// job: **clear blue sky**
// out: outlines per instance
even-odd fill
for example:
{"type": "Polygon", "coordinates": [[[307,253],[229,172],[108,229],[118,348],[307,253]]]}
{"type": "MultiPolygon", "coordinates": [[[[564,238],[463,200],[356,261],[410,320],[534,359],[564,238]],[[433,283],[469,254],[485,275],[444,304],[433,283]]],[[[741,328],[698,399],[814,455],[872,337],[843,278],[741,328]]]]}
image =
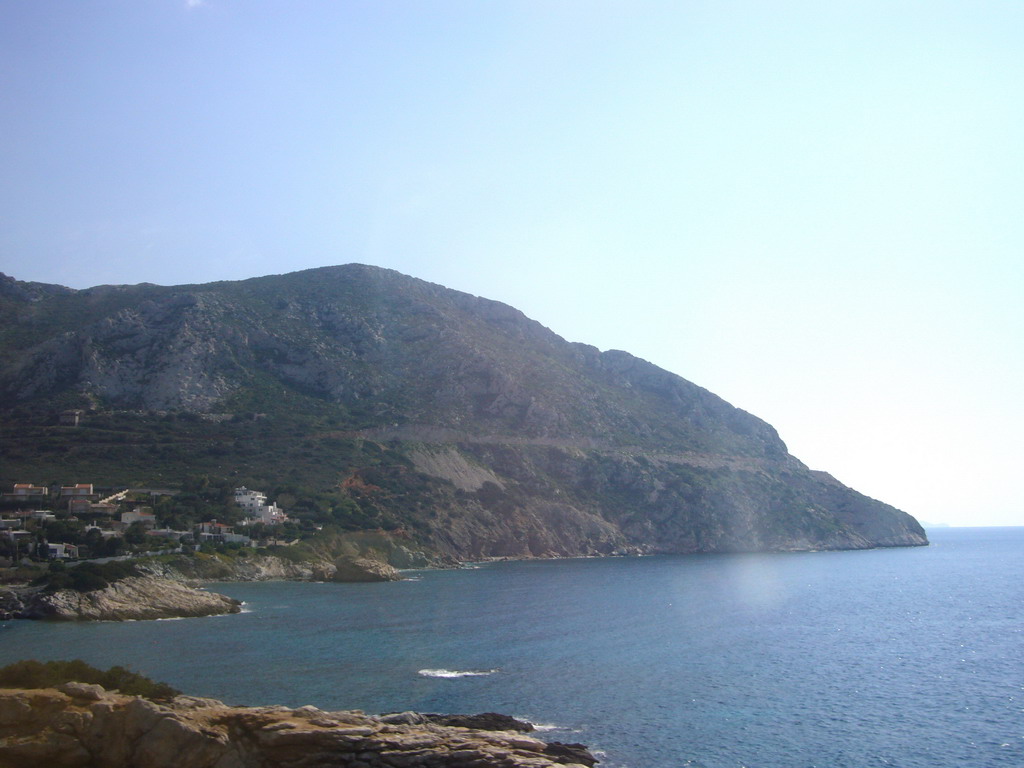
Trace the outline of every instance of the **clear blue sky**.
{"type": "Polygon", "coordinates": [[[392,1],[290,0],[25,0],[0,4],[0,270],[19,278],[82,287],[105,283],[180,283],[242,278],[351,261],[375,264],[514,305],[568,339],[633,352],[706,387],[774,424],[794,455],[929,522],[1023,525],[1024,404],[1024,2],[1002,2],[827,2],[392,1]]]}

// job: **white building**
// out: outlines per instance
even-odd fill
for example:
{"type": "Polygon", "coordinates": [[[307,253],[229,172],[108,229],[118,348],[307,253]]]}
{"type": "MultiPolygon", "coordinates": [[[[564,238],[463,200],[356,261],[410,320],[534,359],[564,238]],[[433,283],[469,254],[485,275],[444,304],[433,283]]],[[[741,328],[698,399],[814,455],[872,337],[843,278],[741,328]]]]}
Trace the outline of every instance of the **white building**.
{"type": "Polygon", "coordinates": [[[260,508],[266,505],[267,501],[266,494],[243,487],[235,489],[234,495],[234,502],[244,510],[248,516],[254,516],[260,508]]]}
{"type": "Polygon", "coordinates": [[[47,556],[52,559],[77,559],[79,555],[78,547],[76,545],[64,543],[47,543],[47,556]]]}
{"type": "Polygon", "coordinates": [[[276,502],[269,505],[265,505],[254,515],[247,519],[249,523],[262,523],[268,525],[276,525],[285,522],[288,518],[284,511],[276,505],[276,502]]]}
{"type": "Polygon", "coordinates": [[[243,524],[249,524],[262,523],[268,525],[274,525],[286,522],[288,518],[284,511],[274,503],[267,504],[267,498],[265,494],[257,491],[253,491],[243,487],[235,490],[234,502],[242,508],[247,516],[243,524]]]}

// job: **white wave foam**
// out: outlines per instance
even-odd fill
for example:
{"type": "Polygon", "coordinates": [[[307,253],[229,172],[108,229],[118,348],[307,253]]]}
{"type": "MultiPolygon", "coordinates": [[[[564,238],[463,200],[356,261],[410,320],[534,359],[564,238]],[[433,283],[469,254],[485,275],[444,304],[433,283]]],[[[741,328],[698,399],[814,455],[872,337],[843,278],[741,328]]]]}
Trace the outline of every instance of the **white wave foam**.
{"type": "Polygon", "coordinates": [[[582,733],[581,729],[568,727],[563,725],[539,723],[531,720],[527,717],[516,717],[516,719],[524,720],[531,723],[535,731],[542,732],[551,732],[555,731],[563,733],[582,733]]]}
{"type": "Polygon", "coordinates": [[[487,676],[499,671],[497,669],[485,670],[458,670],[436,669],[422,669],[417,672],[423,676],[428,677],[449,679],[466,677],[487,676]]]}
{"type": "Polygon", "coordinates": [[[531,723],[535,731],[542,732],[565,730],[560,726],[553,724],[546,724],[529,721],[528,718],[515,718],[518,719],[524,719],[531,723]]]}

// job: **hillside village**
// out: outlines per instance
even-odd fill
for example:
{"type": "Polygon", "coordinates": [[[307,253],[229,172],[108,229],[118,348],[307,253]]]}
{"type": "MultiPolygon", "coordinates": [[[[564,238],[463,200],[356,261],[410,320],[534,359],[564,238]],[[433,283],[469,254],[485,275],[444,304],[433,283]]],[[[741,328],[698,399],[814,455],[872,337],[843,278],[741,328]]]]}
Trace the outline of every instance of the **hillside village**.
{"type": "Polygon", "coordinates": [[[139,554],[194,551],[207,547],[240,546],[278,546],[296,543],[298,531],[286,513],[263,492],[242,487],[236,488],[223,520],[215,518],[196,520],[190,525],[180,525],[187,515],[162,513],[169,506],[166,501],[180,492],[168,489],[132,488],[101,490],[91,483],[77,483],[70,485],[39,486],[31,483],[15,483],[10,491],[0,495],[0,565],[12,565],[24,562],[85,560],[139,554]]]}

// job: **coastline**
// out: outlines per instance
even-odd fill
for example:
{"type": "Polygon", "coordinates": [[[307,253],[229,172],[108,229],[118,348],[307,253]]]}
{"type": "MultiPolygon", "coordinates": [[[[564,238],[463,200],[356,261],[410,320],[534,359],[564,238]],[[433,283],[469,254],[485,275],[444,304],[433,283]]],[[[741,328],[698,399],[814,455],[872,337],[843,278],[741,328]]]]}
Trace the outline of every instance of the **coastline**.
{"type": "Polygon", "coordinates": [[[129,578],[120,578],[101,589],[78,591],[72,589],[46,590],[42,587],[24,584],[0,586],[0,619],[37,619],[91,621],[146,620],[197,617],[238,613],[242,606],[234,599],[206,589],[203,585],[221,582],[256,582],[275,581],[364,583],[403,580],[405,573],[423,570],[472,569],[503,562],[650,557],[661,555],[691,555],[796,554],[927,546],[931,543],[926,539],[919,543],[877,544],[860,547],[823,547],[797,546],[764,550],[739,550],[723,552],[657,552],[640,550],[602,554],[534,556],[497,556],[459,562],[430,558],[421,552],[412,553],[403,547],[399,558],[387,557],[392,553],[350,551],[332,558],[324,550],[304,560],[292,560],[273,554],[258,554],[242,557],[206,555],[141,558],[134,562],[138,574],[129,578]],[[398,567],[391,563],[390,559],[397,559],[398,567]]]}

